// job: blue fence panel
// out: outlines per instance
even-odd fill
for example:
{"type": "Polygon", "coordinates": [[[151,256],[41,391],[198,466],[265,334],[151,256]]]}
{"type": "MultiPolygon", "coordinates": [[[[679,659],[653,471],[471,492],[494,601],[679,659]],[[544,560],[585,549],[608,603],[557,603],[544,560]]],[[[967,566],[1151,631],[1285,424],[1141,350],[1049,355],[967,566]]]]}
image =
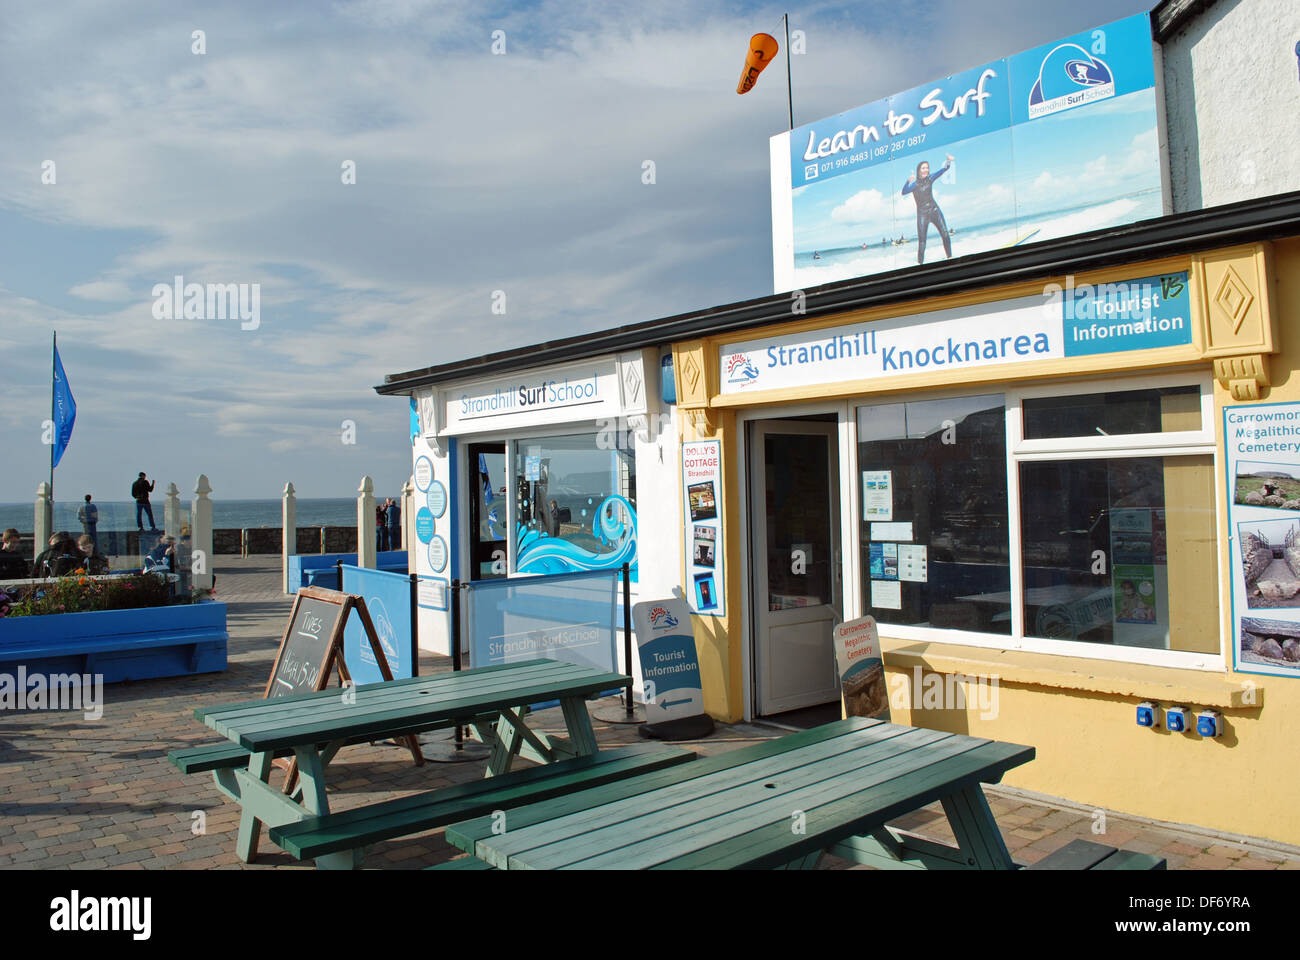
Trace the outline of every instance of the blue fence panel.
{"type": "Polygon", "coordinates": [[[617,672],[616,634],[621,628],[621,570],[600,570],[588,572],[480,581],[473,582],[466,592],[466,636],[471,666],[480,667],[545,657],[617,672]]]}
{"type": "MultiPolygon", "coordinates": [[[[414,676],[416,654],[414,646],[410,606],[410,579],[406,575],[343,564],[342,568],[343,592],[363,596],[394,680],[414,676]]],[[[344,641],[344,657],[354,682],[359,685],[380,682],[383,678],[358,615],[354,613],[345,628],[344,641]]]]}

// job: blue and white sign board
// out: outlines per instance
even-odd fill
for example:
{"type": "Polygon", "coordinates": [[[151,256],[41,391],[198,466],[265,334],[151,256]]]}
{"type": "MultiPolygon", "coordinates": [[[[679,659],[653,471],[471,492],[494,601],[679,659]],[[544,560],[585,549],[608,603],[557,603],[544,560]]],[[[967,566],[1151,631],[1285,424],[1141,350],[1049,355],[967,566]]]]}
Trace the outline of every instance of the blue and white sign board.
{"type": "Polygon", "coordinates": [[[617,671],[615,635],[620,629],[621,571],[603,570],[541,577],[518,577],[473,582],[464,602],[471,665],[475,668],[547,657],[613,672],[617,671]]]}
{"type": "Polygon", "coordinates": [[[433,479],[433,468],[431,460],[426,456],[421,455],[415,460],[413,475],[417,489],[422,492],[428,490],[433,479]]]}
{"type": "MultiPolygon", "coordinates": [[[[342,568],[342,591],[362,596],[374,625],[377,637],[394,679],[413,677],[414,658],[410,604],[410,582],[408,576],[344,564],[342,568]]],[[[384,679],[357,613],[353,612],[345,628],[344,639],[344,658],[354,682],[358,685],[380,682],[384,679]]]]}
{"type": "Polygon", "coordinates": [[[416,533],[419,540],[423,543],[430,543],[434,536],[435,526],[433,513],[426,507],[420,507],[416,514],[416,533]]]}
{"type": "Polygon", "coordinates": [[[681,598],[670,598],[638,603],[633,606],[633,619],[642,671],[647,724],[658,724],[666,721],[701,715],[705,712],[698,656],[693,633],[690,608],[681,598]]]}
{"type": "Polygon", "coordinates": [[[1223,411],[1229,527],[1231,612],[1234,646],[1234,669],[1240,672],[1300,678],[1300,402],[1225,406],[1223,411]]]}
{"type": "Polygon", "coordinates": [[[1012,56],[993,61],[773,137],[770,145],[775,290],[779,292],[1148,219],[1163,214],[1153,45],[1146,12],[1012,56]]]}
{"type": "Polygon", "coordinates": [[[426,497],[426,504],[427,508],[435,519],[440,518],[444,515],[448,504],[447,489],[441,481],[433,480],[428,489],[426,497]]]}
{"type": "Polygon", "coordinates": [[[855,380],[888,378],[932,370],[943,371],[1188,345],[1193,342],[1187,272],[1178,272],[1097,285],[1050,285],[1040,295],[946,309],[843,326],[725,344],[719,352],[721,392],[725,394],[855,380]]]}

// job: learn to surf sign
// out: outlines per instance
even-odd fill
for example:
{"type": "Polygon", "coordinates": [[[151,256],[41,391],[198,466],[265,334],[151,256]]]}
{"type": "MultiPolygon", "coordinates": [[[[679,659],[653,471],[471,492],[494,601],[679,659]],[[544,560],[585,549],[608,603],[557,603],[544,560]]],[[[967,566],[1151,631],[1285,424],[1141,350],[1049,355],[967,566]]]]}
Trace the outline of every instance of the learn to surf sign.
{"type": "Polygon", "coordinates": [[[779,292],[984,251],[1054,238],[1157,216],[1163,211],[1150,17],[1143,13],[944,78],[774,137],[771,144],[775,290],[779,292]]]}

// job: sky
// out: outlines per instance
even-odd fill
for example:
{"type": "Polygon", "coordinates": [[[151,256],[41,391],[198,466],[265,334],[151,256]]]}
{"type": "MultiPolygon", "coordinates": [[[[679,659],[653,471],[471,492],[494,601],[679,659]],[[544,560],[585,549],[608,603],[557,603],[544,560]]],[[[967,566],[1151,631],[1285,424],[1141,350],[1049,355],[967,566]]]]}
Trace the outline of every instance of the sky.
{"type": "MultiPolygon", "coordinates": [[[[76,428],[54,478],[56,499],[124,500],[138,471],[191,495],[198,474],[207,474],[216,499],[274,498],[290,480],[300,497],[351,497],[367,473],[380,494],[395,494],[411,470],[406,400],[375,395],[373,387],[390,374],[772,293],[768,139],[788,126],[783,58],[742,98],[735,93],[750,34],[768,31],[783,41],[780,6],[701,0],[465,4],[438,0],[188,3],[73,1],[0,6],[0,355],[0,502],[30,501],[47,474],[52,331],[78,406],[76,428]],[[183,284],[242,284],[259,298],[257,319],[172,316],[161,288],[183,284]]],[[[852,1],[791,7],[790,27],[803,32],[804,52],[791,57],[795,125],[810,122],[975,65],[1150,8],[1134,0],[852,1]]]]}

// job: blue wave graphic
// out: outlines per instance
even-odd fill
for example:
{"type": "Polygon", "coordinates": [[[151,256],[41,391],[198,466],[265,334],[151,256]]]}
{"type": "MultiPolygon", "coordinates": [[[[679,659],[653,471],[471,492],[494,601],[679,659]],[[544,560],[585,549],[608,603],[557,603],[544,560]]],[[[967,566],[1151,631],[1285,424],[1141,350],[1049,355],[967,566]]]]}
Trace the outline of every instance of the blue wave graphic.
{"type": "Polygon", "coordinates": [[[597,540],[615,547],[611,552],[596,553],[565,540],[551,537],[539,531],[521,529],[517,546],[516,569],[522,573],[548,574],[618,568],[625,562],[636,571],[637,518],[631,503],[621,495],[611,495],[600,504],[592,519],[592,534],[597,540]]]}

